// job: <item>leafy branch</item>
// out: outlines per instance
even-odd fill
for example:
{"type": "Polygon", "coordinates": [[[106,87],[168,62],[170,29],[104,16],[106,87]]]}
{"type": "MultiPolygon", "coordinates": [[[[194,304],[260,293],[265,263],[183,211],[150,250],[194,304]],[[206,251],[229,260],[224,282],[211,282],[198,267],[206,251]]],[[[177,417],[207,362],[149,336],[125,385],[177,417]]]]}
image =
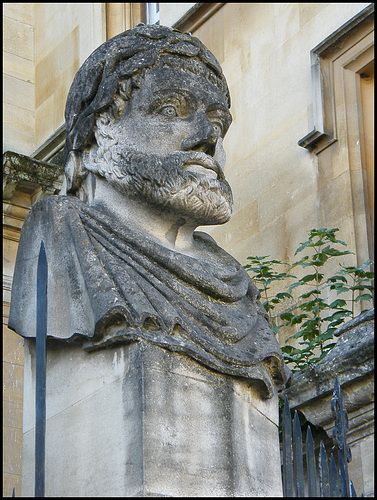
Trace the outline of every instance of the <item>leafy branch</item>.
{"type": "Polygon", "coordinates": [[[374,273],[366,269],[373,263],[369,260],[360,266],[345,266],[339,263],[340,269],[337,274],[327,277],[324,268],[330,259],[339,258],[353,253],[345,249],[346,243],[336,238],[337,228],[331,229],[322,228],[309,230],[307,241],[301,243],[294,255],[305,251],[305,255],[289,267],[288,264],[275,259],[268,259],[269,256],[247,257],[251,262],[243,267],[254,274],[251,278],[259,287],[265,309],[269,315],[272,328],[275,333],[283,326],[297,331],[287,339],[286,343],[293,339],[299,340],[299,347],[288,345],[281,347],[286,363],[293,365],[293,371],[307,368],[324,357],[336,344],[332,342],[336,329],[350,317],[355,318],[355,306],[358,301],[373,301],[373,285],[374,273]],[[297,298],[297,304],[278,315],[284,323],[278,325],[272,313],[276,305],[293,298],[292,291],[301,287],[306,288],[297,298]],[[271,294],[271,284],[276,281],[286,281],[289,277],[296,280],[288,286],[285,284],[286,290],[275,295],[271,294]],[[290,273],[296,267],[308,269],[309,273],[300,278],[290,273]],[[333,300],[325,299],[331,291],[336,291],[337,296],[345,294],[333,300]],[[283,266],[287,271],[279,272],[275,271],[275,266],[283,266]]]}

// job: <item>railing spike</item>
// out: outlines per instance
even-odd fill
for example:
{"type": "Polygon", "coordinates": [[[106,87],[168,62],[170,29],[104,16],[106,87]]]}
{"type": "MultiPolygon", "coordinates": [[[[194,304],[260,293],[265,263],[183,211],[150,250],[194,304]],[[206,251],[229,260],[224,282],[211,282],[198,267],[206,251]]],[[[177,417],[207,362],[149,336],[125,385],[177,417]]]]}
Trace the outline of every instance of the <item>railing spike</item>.
{"type": "Polygon", "coordinates": [[[333,454],[331,452],[330,465],[330,497],[339,497],[340,495],[339,476],[338,471],[333,454]]]}
{"type": "Polygon", "coordinates": [[[356,493],[352,480],[350,482],[350,497],[357,497],[356,493]]]}
{"type": "MultiPolygon", "coordinates": [[[[351,461],[350,447],[347,443],[348,417],[347,413],[343,408],[342,391],[337,374],[334,383],[334,392],[331,401],[331,409],[335,419],[333,431],[334,450],[337,450],[339,469],[331,452],[330,462],[323,442],[321,440],[318,460],[319,478],[319,491],[317,486],[314,442],[311,427],[308,425],[306,440],[306,450],[308,493],[309,498],[319,495],[321,497],[357,497],[352,481],[349,481],[347,463],[351,461]]],[[[303,497],[305,493],[302,441],[302,435],[300,422],[297,410],[292,421],[287,395],[285,401],[282,418],[283,477],[283,497],[294,496],[303,497]]]]}
{"type": "Polygon", "coordinates": [[[330,497],[330,486],[329,471],[329,467],[327,454],[324,445],[322,440],[320,444],[319,463],[319,468],[320,490],[320,497],[330,497]]]}
{"type": "Polygon", "coordinates": [[[297,410],[295,412],[293,424],[293,450],[294,472],[294,479],[296,490],[296,497],[304,497],[304,476],[303,457],[302,436],[301,427],[298,415],[297,410]]]}
{"type": "Polygon", "coordinates": [[[294,494],[293,462],[292,441],[292,432],[291,415],[287,396],[285,396],[285,402],[283,411],[282,426],[282,436],[283,458],[283,493],[284,497],[292,497],[294,494]]]}
{"type": "Polygon", "coordinates": [[[348,472],[347,463],[351,461],[351,453],[349,445],[347,443],[348,417],[347,411],[343,409],[343,401],[341,388],[337,374],[335,377],[333,398],[331,400],[331,408],[335,421],[332,434],[333,436],[334,445],[338,452],[339,472],[342,496],[346,497],[350,496],[348,472]]]}
{"type": "Polygon", "coordinates": [[[45,440],[46,418],[46,347],[47,325],[47,283],[48,269],[45,249],[43,241],[41,243],[37,268],[37,308],[36,331],[36,416],[35,439],[35,497],[45,497],[45,440]]]}
{"type": "Polygon", "coordinates": [[[308,487],[308,497],[317,497],[316,475],[316,471],[315,452],[314,443],[310,426],[309,425],[307,430],[306,445],[306,457],[307,465],[308,487]]]}

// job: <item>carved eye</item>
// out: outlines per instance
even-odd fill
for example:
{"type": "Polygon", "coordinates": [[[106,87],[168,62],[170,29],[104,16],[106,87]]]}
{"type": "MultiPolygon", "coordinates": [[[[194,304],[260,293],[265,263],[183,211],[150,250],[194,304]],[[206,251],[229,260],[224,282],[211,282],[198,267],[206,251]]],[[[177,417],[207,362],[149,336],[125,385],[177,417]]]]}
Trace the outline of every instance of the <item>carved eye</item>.
{"type": "Polygon", "coordinates": [[[223,132],[223,124],[219,121],[212,121],[212,124],[216,132],[219,136],[221,136],[223,132]]]}
{"type": "Polygon", "coordinates": [[[174,117],[178,116],[177,112],[174,106],[170,105],[165,105],[167,106],[162,107],[160,111],[160,114],[167,117],[174,117]]]}

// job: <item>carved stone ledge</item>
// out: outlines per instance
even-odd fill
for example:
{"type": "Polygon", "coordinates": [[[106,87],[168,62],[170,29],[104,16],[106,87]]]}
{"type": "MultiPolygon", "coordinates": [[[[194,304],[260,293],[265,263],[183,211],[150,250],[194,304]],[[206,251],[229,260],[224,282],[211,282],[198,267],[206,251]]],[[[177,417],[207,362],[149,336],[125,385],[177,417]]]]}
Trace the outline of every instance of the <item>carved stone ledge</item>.
{"type": "Polygon", "coordinates": [[[47,163],[43,161],[36,160],[30,157],[12,151],[8,151],[3,154],[3,199],[10,200],[17,189],[30,194],[32,196],[37,190],[41,190],[41,197],[58,193],[62,184],[64,173],[64,167],[47,163]]]}
{"type": "Polygon", "coordinates": [[[206,21],[226,3],[204,3],[197,3],[186,12],[186,14],[175,23],[174,23],[172,27],[180,31],[185,32],[192,32],[199,28],[206,21]]]}
{"type": "Polygon", "coordinates": [[[369,407],[374,401],[374,310],[370,310],[367,315],[362,315],[361,321],[351,320],[348,330],[344,324],[345,333],[339,337],[336,346],[330,351],[326,357],[305,372],[299,372],[294,374],[291,387],[284,392],[288,397],[291,408],[300,410],[310,422],[316,425],[331,429],[333,421],[330,402],[333,394],[334,379],[336,373],[342,387],[344,408],[349,412],[362,412],[362,408],[369,407]]]}
{"type": "MultiPolygon", "coordinates": [[[[354,412],[351,412],[348,416],[348,421],[349,429],[347,433],[347,441],[349,445],[352,445],[354,442],[364,438],[374,433],[374,404],[372,403],[354,412]]],[[[325,426],[324,429],[330,438],[332,434],[332,430],[334,426],[334,421],[330,424],[325,426]]]]}
{"type": "Polygon", "coordinates": [[[51,162],[56,165],[60,165],[61,163],[59,160],[55,160],[57,155],[62,152],[64,146],[65,138],[65,122],[56,129],[54,133],[43,142],[32,154],[32,158],[38,160],[46,162],[51,162]]]}

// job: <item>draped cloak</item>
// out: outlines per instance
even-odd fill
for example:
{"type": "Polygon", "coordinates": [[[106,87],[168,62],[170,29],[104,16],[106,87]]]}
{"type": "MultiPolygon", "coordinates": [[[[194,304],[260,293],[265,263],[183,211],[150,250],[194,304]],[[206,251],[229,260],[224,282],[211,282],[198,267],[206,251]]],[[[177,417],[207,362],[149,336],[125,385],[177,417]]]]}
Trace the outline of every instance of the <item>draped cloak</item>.
{"type": "Polygon", "coordinates": [[[143,339],[163,348],[182,353],[219,372],[257,381],[266,397],[271,397],[274,385],[278,390],[284,387],[290,375],[284,363],[279,345],[268,323],[267,315],[259,300],[259,292],[242,266],[205,233],[194,232],[195,243],[213,256],[210,263],[164,247],[151,237],[133,228],[128,227],[72,196],[48,196],[35,204],[26,218],[21,232],[14,274],[9,322],[9,327],[24,337],[35,337],[37,264],[41,240],[44,242],[48,265],[47,337],[73,342],[82,341],[83,348],[90,351],[121,342],[134,342],[143,339]]]}

